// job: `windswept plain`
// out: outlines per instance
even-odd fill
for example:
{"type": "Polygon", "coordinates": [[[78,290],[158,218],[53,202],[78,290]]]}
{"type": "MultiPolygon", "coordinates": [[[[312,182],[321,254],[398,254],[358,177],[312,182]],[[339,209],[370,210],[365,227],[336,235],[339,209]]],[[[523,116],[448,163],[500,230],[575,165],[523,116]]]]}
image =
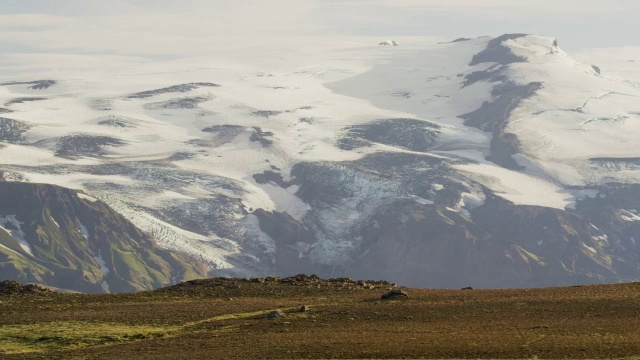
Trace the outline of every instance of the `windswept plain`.
{"type": "Polygon", "coordinates": [[[637,359],[640,349],[640,283],[559,288],[498,290],[461,290],[403,289],[409,297],[403,300],[381,300],[381,295],[396,287],[386,282],[360,282],[348,279],[322,280],[313,276],[296,276],[289,278],[221,279],[199,280],[155,291],[130,294],[84,295],[80,294],[36,293],[14,286],[10,291],[4,283],[0,297],[0,356],[4,359],[228,359],[337,358],[341,359],[392,358],[504,358],[637,359]],[[270,319],[269,313],[281,310],[286,316],[270,319]],[[305,304],[308,308],[306,312],[299,312],[305,304]]]}

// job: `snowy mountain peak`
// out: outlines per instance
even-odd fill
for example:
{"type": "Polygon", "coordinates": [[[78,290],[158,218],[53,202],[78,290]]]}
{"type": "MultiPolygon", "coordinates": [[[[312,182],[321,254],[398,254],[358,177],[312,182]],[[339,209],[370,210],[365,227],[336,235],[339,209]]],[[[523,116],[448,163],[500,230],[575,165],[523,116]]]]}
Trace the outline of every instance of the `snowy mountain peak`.
{"type": "Polygon", "coordinates": [[[502,65],[532,61],[535,58],[557,54],[567,57],[567,54],[559,48],[557,39],[550,37],[534,35],[518,34],[506,34],[492,39],[487,42],[486,49],[474,55],[470,65],[472,66],[484,63],[496,63],[502,65]]]}
{"type": "Polygon", "coordinates": [[[524,53],[528,53],[534,56],[538,55],[551,55],[560,53],[566,55],[566,53],[559,48],[557,39],[551,37],[532,35],[526,35],[505,40],[502,44],[515,52],[521,51],[524,53]]]}
{"type": "MultiPolygon", "coordinates": [[[[636,138],[640,129],[639,90],[630,79],[599,76],[591,65],[581,64],[563,53],[554,38],[510,33],[493,39],[484,38],[437,44],[403,39],[402,52],[381,50],[372,39],[346,41],[318,40],[317,46],[308,47],[308,40],[261,48],[260,56],[250,56],[255,49],[225,50],[204,59],[187,59],[89,75],[85,80],[15,81],[0,86],[3,114],[0,123],[0,169],[6,179],[55,184],[79,190],[106,203],[156,239],[162,247],[203,260],[218,274],[244,276],[280,272],[318,272],[329,276],[348,273],[368,278],[381,276],[422,286],[469,275],[454,271],[438,254],[450,254],[446,261],[478,274],[477,284],[495,285],[489,264],[498,263],[530,278],[509,277],[512,284],[547,283],[536,267],[557,266],[554,271],[567,272],[566,282],[588,273],[598,279],[621,271],[605,259],[619,257],[617,242],[629,248],[628,235],[640,239],[634,224],[620,219],[621,210],[640,209],[640,204],[626,199],[640,181],[640,159],[636,138]],[[576,270],[550,248],[581,258],[586,268],[576,270]],[[406,263],[385,259],[399,253],[411,259],[406,263]],[[368,273],[383,262],[388,274],[368,273]],[[541,218],[557,224],[550,236],[541,218]],[[499,221],[507,218],[519,227],[504,228],[499,221]],[[435,264],[443,265],[452,277],[441,274],[435,264]],[[458,263],[474,258],[473,267],[458,263]],[[607,234],[609,243],[596,240],[607,234]],[[413,274],[432,274],[426,279],[413,274]]],[[[624,273],[626,278],[634,277],[635,268],[624,273]]]]}

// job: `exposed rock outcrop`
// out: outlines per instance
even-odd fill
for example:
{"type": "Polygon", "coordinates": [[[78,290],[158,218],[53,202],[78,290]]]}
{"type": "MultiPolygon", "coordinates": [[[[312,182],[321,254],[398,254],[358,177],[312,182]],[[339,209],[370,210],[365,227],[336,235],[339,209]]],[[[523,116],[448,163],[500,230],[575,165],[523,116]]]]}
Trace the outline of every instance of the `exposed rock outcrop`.
{"type": "Polygon", "coordinates": [[[408,299],[409,297],[407,292],[401,289],[394,289],[389,292],[382,295],[381,294],[381,299],[386,300],[401,300],[408,299]]]}

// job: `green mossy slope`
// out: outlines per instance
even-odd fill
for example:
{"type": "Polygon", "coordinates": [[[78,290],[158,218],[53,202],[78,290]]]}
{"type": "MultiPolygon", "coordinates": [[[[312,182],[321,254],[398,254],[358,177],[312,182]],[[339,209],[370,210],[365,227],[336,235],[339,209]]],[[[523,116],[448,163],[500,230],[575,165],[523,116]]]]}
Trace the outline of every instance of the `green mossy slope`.
{"type": "Polygon", "coordinates": [[[101,201],[94,201],[90,197],[80,196],[74,190],[43,184],[0,182],[0,225],[4,224],[0,229],[0,278],[37,283],[55,287],[85,292],[127,292],[152,289],[168,285],[173,281],[182,281],[206,276],[206,266],[180,255],[159,248],[153,239],[139,230],[129,221],[101,201]],[[30,252],[19,243],[21,237],[29,244],[30,252]]]}

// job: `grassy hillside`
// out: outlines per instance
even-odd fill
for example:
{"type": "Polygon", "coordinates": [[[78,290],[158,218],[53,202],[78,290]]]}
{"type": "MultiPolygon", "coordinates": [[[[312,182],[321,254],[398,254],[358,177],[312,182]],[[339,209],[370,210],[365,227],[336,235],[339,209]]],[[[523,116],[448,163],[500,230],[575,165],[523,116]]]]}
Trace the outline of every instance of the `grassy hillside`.
{"type": "Polygon", "coordinates": [[[328,281],[300,276],[286,279],[221,279],[199,280],[151,292],[106,295],[0,292],[0,357],[10,359],[57,359],[80,358],[96,359],[149,358],[159,359],[278,358],[635,358],[640,354],[640,283],[562,288],[501,290],[450,290],[404,289],[410,296],[407,300],[382,301],[379,297],[394,286],[388,283],[359,282],[343,279],[328,281]],[[270,320],[267,315],[278,308],[287,316],[270,320]],[[309,305],[310,311],[298,311],[301,305],[309,305]]]}
{"type": "Polygon", "coordinates": [[[0,280],[7,279],[43,284],[55,287],[85,292],[125,292],[147,290],[169,285],[176,281],[183,281],[206,276],[206,267],[185,257],[159,248],[153,239],[139,230],[129,221],[102,202],[74,190],[43,184],[0,182],[0,280]]]}

